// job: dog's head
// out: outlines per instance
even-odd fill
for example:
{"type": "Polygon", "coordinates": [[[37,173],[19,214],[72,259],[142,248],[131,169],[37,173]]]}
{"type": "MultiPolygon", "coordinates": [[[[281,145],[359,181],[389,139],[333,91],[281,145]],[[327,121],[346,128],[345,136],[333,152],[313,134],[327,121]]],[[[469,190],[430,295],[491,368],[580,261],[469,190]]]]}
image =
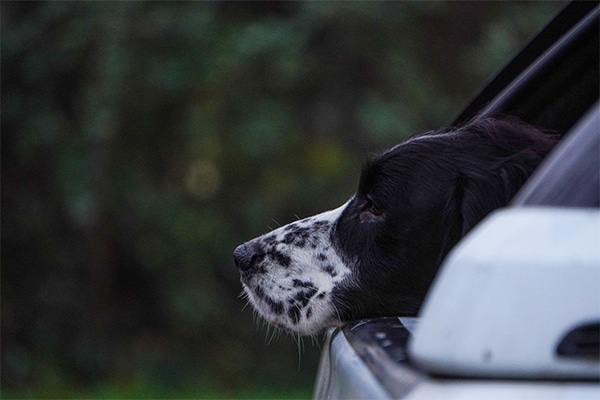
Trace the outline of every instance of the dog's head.
{"type": "Polygon", "coordinates": [[[312,334],[347,321],[368,317],[416,314],[442,260],[459,239],[492,210],[506,205],[556,142],[555,138],[521,122],[506,118],[496,119],[488,118],[458,128],[448,129],[411,138],[375,158],[364,167],[357,191],[347,203],[337,209],[289,224],[237,247],[234,256],[245,292],[253,306],[270,324],[303,334],[312,334]]]}

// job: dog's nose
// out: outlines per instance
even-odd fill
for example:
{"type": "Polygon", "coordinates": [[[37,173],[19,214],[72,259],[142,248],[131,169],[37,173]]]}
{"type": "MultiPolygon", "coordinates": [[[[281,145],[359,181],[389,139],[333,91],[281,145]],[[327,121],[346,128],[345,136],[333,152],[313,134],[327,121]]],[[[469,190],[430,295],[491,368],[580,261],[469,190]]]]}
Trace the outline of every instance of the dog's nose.
{"type": "Polygon", "coordinates": [[[233,255],[235,263],[239,271],[245,271],[250,268],[253,255],[253,252],[251,248],[248,244],[242,244],[235,248],[233,255]]]}

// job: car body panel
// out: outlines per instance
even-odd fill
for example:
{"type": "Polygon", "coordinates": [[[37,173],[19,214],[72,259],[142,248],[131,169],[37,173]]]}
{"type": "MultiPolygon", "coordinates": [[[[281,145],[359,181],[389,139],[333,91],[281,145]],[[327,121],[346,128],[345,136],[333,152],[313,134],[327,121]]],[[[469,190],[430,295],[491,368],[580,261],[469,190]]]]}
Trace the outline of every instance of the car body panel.
{"type": "Polygon", "coordinates": [[[558,399],[597,400],[600,396],[600,390],[597,384],[589,383],[581,383],[577,384],[558,382],[532,381],[472,380],[453,380],[433,379],[425,382],[405,397],[406,400],[462,400],[467,399],[504,400],[539,400],[558,399]]]}
{"type": "Polygon", "coordinates": [[[557,347],[569,331],[586,324],[600,325],[600,208],[516,207],[495,212],[469,234],[450,254],[428,295],[420,316],[419,328],[409,346],[412,361],[421,369],[438,374],[475,377],[501,377],[525,379],[593,379],[600,376],[600,354],[583,357],[565,357],[557,354],[557,347]]]}

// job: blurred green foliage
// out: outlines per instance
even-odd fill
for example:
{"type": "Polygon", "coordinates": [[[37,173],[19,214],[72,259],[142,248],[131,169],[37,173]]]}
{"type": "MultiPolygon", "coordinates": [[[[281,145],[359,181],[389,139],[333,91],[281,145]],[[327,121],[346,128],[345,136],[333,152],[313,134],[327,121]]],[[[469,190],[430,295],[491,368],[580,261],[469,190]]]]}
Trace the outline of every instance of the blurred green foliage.
{"type": "Polygon", "coordinates": [[[2,166],[2,385],[3,397],[256,397],[309,395],[320,350],[307,344],[302,356],[289,336],[269,341],[237,295],[242,290],[230,255],[234,246],[277,225],[342,204],[353,192],[362,162],[372,153],[396,143],[410,133],[435,128],[451,120],[473,93],[563,6],[555,2],[51,2],[1,2],[2,166]]]}

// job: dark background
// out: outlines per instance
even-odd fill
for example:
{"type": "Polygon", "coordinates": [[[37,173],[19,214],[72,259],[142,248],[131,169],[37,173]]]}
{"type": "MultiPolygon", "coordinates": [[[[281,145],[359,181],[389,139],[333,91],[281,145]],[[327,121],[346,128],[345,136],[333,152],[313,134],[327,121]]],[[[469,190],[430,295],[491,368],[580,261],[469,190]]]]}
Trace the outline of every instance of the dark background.
{"type": "Polygon", "coordinates": [[[396,143],[408,134],[437,128],[450,121],[475,92],[564,5],[559,2],[90,2],[1,2],[2,298],[2,397],[138,397],[310,397],[322,337],[301,339],[267,330],[238,296],[242,289],[230,254],[236,245],[281,224],[341,205],[353,193],[362,163],[372,154],[396,143]]]}

